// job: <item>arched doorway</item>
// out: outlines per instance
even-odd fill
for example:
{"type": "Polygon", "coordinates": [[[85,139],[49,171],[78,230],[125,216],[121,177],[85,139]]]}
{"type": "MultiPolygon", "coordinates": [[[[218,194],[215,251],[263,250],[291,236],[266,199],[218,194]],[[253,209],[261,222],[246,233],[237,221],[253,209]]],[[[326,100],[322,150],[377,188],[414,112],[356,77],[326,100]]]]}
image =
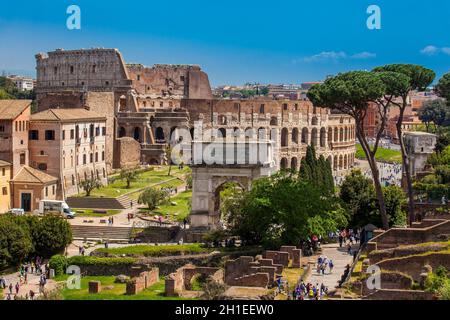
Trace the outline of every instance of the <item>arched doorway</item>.
{"type": "Polygon", "coordinates": [[[155,134],[157,143],[165,143],[165,136],[163,128],[159,127],[155,129],[157,130],[156,131],[155,134]]]}
{"type": "Polygon", "coordinates": [[[222,184],[217,187],[214,193],[214,210],[215,214],[219,216],[222,221],[224,215],[228,213],[225,212],[226,208],[226,202],[236,194],[234,193],[242,193],[245,188],[239,183],[235,181],[230,181],[222,184]]]}
{"type": "Polygon", "coordinates": [[[133,136],[135,140],[141,142],[141,129],[139,127],[135,127],[133,132],[133,136]]]}

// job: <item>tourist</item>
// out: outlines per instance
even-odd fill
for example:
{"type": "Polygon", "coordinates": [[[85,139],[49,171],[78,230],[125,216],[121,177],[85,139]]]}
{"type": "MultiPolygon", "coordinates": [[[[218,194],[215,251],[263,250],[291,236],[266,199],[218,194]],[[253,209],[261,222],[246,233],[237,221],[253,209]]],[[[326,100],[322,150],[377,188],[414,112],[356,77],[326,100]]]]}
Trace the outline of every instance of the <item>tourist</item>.
{"type": "Polygon", "coordinates": [[[20,289],[20,286],[19,282],[16,282],[15,288],[16,296],[18,294],[20,289]]]}
{"type": "Polygon", "coordinates": [[[2,277],[0,277],[0,287],[1,289],[5,289],[6,287],[6,282],[4,278],[2,277]]]}
{"type": "Polygon", "coordinates": [[[339,235],[339,246],[342,247],[343,243],[343,237],[341,233],[339,235]]]}
{"type": "Polygon", "coordinates": [[[9,288],[9,293],[12,294],[13,292],[13,287],[12,283],[10,283],[9,288]]]}
{"type": "Polygon", "coordinates": [[[330,270],[330,274],[331,274],[334,266],[333,262],[330,258],[328,265],[330,270]]]}
{"type": "Polygon", "coordinates": [[[34,300],[34,298],[35,294],[33,290],[30,290],[29,293],[30,300],[34,300]]]}
{"type": "Polygon", "coordinates": [[[183,222],[184,229],[186,229],[187,222],[188,222],[186,218],[185,219],[184,217],[183,222]]]}
{"type": "Polygon", "coordinates": [[[350,255],[352,255],[352,245],[349,243],[347,246],[347,253],[350,255]]]}

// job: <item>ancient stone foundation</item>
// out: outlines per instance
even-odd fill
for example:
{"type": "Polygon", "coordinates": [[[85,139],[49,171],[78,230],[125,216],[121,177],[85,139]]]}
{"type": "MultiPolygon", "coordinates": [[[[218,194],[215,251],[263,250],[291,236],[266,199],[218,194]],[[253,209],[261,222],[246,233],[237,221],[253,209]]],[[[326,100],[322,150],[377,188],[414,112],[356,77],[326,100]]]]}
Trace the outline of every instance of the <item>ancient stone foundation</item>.
{"type": "Polygon", "coordinates": [[[208,277],[214,281],[219,283],[223,283],[223,270],[219,268],[209,267],[197,267],[191,264],[188,264],[176,270],[176,272],[172,273],[166,278],[165,283],[165,296],[177,296],[182,295],[184,291],[191,290],[191,282],[195,275],[200,275],[208,277]]]}
{"type": "Polygon", "coordinates": [[[159,272],[158,268],[153,268],[152,270],[139,273],[137,276],[132,278],[131,280],[127,281],[126,288],[126,294],[129,295],[133,295],[137,294],[142,291],[159,281],[159,272]]]}
{"type": "Polygon", "coordinates": [[[255,261],[253,257],[243,256],[235,260],[230,260],[225,263],[225,283],[230,286],[262,287],[266,288],[274,283],[276,275],[281,273],[283,270],[283,265],[278,264],[274,264],[272,259],[262,259],[255,261]]]}

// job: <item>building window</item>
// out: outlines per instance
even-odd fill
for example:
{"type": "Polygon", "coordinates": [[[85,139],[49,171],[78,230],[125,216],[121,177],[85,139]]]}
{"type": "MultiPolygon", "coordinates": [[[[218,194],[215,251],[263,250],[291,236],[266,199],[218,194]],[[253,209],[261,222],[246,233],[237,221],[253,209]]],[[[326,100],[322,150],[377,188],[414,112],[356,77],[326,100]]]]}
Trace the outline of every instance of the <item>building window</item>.
{"type": "Polygon", "coordinates": [[[102,151],[102,161],[106,160],[105,159],[105,153],[106,152],[102,151]]]}
{"type": "Polygon", "coordinates": [[[73,140],[74,138],[74,129],[71,129],[70,132],[70,139],[73,140]]]}
{"type": "Polygon", "coordinates": [[[93,155],[94,154],[90,153],[90,163],[94,162],[93,161],[93,155]]]}
{"type": "Polygon", "coordinates": [[[26,155],[25,153],[21,153],[19,157],[20,157],[20,165],[25,165],[26,159],[26,155]]]}
{"type": "Polygon", "coordinates": [[[106,173],[104,167],[103,169],[103,177],[105,178],[106,177],[106,173]]]}
{"type": "Polygon", "coordinates": [[[16,120],[15,125],[15,130],[17,133],[18,129],[18,123],[16,120]]]}
{"type": "Polygon", "coordinates": [[[55,131],[53,130],[46,130],[45,133],[45,140],[55,140],[55,131]]]}
{"type": "Polygon", "coordinates": [[[0,125],[0,132],[5,132],[5,126],[4,125],[0,125]]]}
{"type": "Polygon", "coordinates": [[[73,185],[75,185],[75,179],[74,175],[71,175],[72,186],[73,185]]]}
{"type": "Polygon", "coordinates": [[[100,134],[100,127],[96,127],[95,132],[95,136],[99,136],[100,134]]]}
{"type": "Polygon", "coordinates": [[[141,80],[141,76],[139,75],[137,75],[137,81],[140,81],[141,80]]]}
{"type": "Polygon", "coordinates": [[[96,152],[95,155],[95,162],[98,162],[98,152],[96,152]]]}
{"type": "Polygon", "coordinates": [[[83,165],[87,164],[86,163],[86,156],[84,153],[83,158],[83,165]]]}
{"type": "Polygon", "coordinates": [[[2,193],[3,195],[7,195],[8,194],[7,189],[7,187],[3,187],[2,189],[2,193]]]}
{"type": "Polygon", "coordinates": [[[105,136],[106,134],[106,127],[102,127],[102,136],[105,136]]]}
{"type": "Polygon", "coordinates": [[[38,164],[38,169],[42,171],[46,171],[47,169],[47,164],[45,163],[42,163],[38,164]]]}
{"type": "Polygon", "coordinates": [[[46,187],[45,190],[45,196],[48,197],[48,187],[46,187]]]}
{"type": "Polygon", "coordinates": [[[259,113],[262,114],[266,113],[265,112],[265,106],[266,105],[262,104],[261,103],[259,113]]]}
{"type": "Polygon", "coordinates": [[[185,81],[185,76],[180,76],[180,81],[183,82],[185,81]]]}
{"type": "Polygon", "coordinates": [[[73,74],[74,72],[74,67],[72,66],[70,66],[70,73],[73,74]]]}
{"type": "Polygon", "coordinates": [[[63,130],[62,133],[62,140],[65,140],[65,130],[63,130]]]}
{"type": "Polygon", "coordinates": [[[40,152],[41,157],[42,156],[46,155],[45,154],[45,153],[42,149],[40,152]]]}
{"type": "Polygon", "coordinates": [[[96,73],[96,65],[93,65],[92,70],[93,73],[96,73]]]}
{"type": "Polygon", "coordinates": [[[53,184],[52,189],[52,194],[55,195],[55,187],[53,184]]]}
{"type": "Polygon", "coordinates": [[[6,169],[4,168],[2,168],[2,176],[5,176],[6,174],[6,169]]]}
{"type": "Polygon", "coordinates": [[[30,131],[29,132],[29,139],[32,140],[39,140],[39,131],[37,130],[32,130],[30,131]]]}
{"type": "Polygon", "coordinates": [[[54,74],[56,75],[58,71],[58,69],[55,65],[54,70],[54,74]]]}

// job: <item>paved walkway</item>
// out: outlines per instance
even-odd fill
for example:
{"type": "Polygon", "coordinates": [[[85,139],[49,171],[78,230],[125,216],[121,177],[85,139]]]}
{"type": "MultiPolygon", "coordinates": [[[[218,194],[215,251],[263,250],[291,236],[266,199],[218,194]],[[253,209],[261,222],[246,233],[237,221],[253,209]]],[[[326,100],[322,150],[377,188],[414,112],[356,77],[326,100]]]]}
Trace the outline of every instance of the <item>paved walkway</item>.
{"type": "MultiPolygon", "coordinates": [[[[39,290],[39,285],[40,275],[32,274],[28,274],[27,284],[22,284],[17,295],[18,297],[25,298],[31,289],[35,294],[34,300],[40,295],[39,290]]],[[[9,289],[8,287],[11,282],[14,288],[13,289],[13,294],[11,295],[11,299],[14,300],[15,294],[15,286],[18,281],[20,284],[19,276],[19,272],[7,275],[2,275],[6,282],[7,287],[3,291],[3,295],[2,299],[6,300],[9,293],[9,289]]],[[[56,287],[56,282],[51,279],[47,279],[47,283],[44,290],[51,290],[56,287]]]]}
{"type": "MultiPolygon", "coordinates": [[[[338,282],[343,274],[347,264],[352,264],[353,260],[353,256],[348,254],[345,247],[339,248],[339,244],[335,243],[322,245],[322,256],[326,256],[329,261],[330,258],[333,262],[334,267],[332,273],[330,273],[329,268],[327,268],[324,275],[317,273],[317,263],[314,264],[314,269],[312,270],[310,275],[304,283],[310,283],[314,285],[323,283],[330,291],[334,289],[338,284],[338,282]]],[[[353,245],[354,249],[358,249],[358,245],[353,245]]]]}

